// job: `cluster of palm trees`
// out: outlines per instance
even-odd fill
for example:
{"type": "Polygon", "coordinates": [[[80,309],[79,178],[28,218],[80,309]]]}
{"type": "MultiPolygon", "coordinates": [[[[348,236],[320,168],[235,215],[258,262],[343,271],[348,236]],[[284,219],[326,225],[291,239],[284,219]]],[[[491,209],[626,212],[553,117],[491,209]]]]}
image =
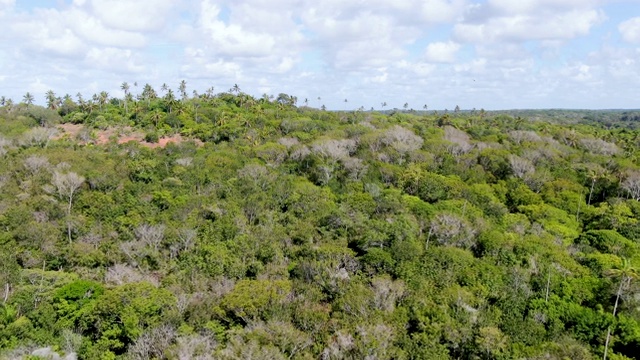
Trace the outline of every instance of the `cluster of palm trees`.
{"type": "MultiPolygon", "coordinates": [[[[173,112],[174,108],[181,103],[185,103],[190,98],[188,93],[186,80],[181,80],[178,86],[179,101],[174,91],[164,82],[160,87],[161,96],[148,82],[142,88],[142,92],[134,97],[131,91],[131,85],[125,81],[119,87],[124,93],[124,98],[117,101],[124,107],[124,112],[128,116],[130,104],[145,101],[148,107],[154,99],[162,98],[167,104],[169,113],[173,112]]],[[[98,107],[101,111],[112,99],[107,91],[92,95],[91,99],[84,99],[81,93],[76,94],[76,103],[83,111],[91,113],[98,107]]],[[[57,110],[66,102],[74,102],[69,93],[61,97],[57,96],[53,90],[49,90],[45,95],[47,108],[57,110]]],[[[241,107],[246,104],[255,104],[256,100],[249,95],[242,92],[238,84],[234,84],[227,92],[236,95],[239,99],[241,107]]],[[[276,99],[277,103],[289,106],[295,106],[298,101],[298,97],[280,93],[276,99]]],[[[193,89],[192,99],[202,99],[207,100],[215,97],[213,85],[202,94],[193,89]]],[[[22,103],[29,107],[34,103],[35,97],[31,92],[27,92],[22,99],[22,103]]],[[[0,106],[13,106],[13,101],[3,96],[0,99],[0,106]]],[[[260,100],[262,102],[270,102],[274,100],[274,96],[264,94],[260,100]]],[[[305,98],[303,102],[305,106],[309,106],[309,99],[305,98]]],[[[381,104],[382,111],[387,105],[386,101],[381,104]]],[[[402,106],[406,111],[410,105],[406,103],[402,106]]],[[[422,108],[426,111],[429,107],[425,104],[422,108]]],[[[138,88],[138,83],[134,81],[133,86],[138,88]]],[[[344,99],[344,103],[348,103],[348,99],[344,99]]],[[[327,109],[323,104],[321,109],[327,109]]],[[[318,101],[323,100],[319,96],[318,101]]]]}

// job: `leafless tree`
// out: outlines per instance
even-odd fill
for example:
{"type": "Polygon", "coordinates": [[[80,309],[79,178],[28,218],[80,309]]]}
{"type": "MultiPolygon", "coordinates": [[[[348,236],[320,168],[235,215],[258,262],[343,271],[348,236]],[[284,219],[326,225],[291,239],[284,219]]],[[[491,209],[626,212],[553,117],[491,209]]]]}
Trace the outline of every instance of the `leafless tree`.
{"type": "Polygon", "coordinates": [[[374,291],[373,306],[377,309],[389,312],[394,310],[397,300],[404,296],[405,288],[404,282],[400,280],[393,280],[389,277],[377,277],[372,280],[372,287],[374,291]]]}
{"type": "Polygon", "coordinates": [[[145,275],[138,270],[128,265],[124,264],[115,264],[107,269],[105,276],[105,282],[110,284],[119,285],[144,281],[148,282],[157,286],[158,284],[156,279],[150,276],[145,275]]]}
{"type": "Polygon", "coordinates": [[[290,137],[285,137],[278,139],[278,143],[288,148],[290,148],[294,146],[299,144],[299,143],[298,139],[290,137]]]}
{"type": "Polygon", "coordinates": [[[192,165],[193,159],[192,157],[184,157],[186,158],[182,158],[176,159],[175,163],[178,165],[185,167],[188,167],[192,165]]]}
{"type": "Polygon", "coordinates": [[[348,353],[352,351],[355,346],[355,340],[353,336],[347,332],[339,331],[333,335],[325,348],[321,354],[321,359],[324,360],[345,359],[349,358],[348,353]]]}
{"type": "Polygon", "coordinates": [[[447,151],[453,155],[458,156],[468,152],[474,147],[470,142],[470,137],[466,132],[459,130],[451,126],[445,126],[444,131],[445,133],[443,138],[453,144],[447,147],[447,151]]]}
{"type": "Polygon", "coordinates": [[[265,166],[257,164],[248,164],[237,172],[240,179],[248,180],[254,184],[262,190],[266,190],[268,186],[272,181],[269,175],[269,170],[265,166]]]}
{"type": "Polygon", "coordinates": [[[354,180],[360,180],[366,173],[368,169],[368,165],[362,160],[358,158],[353,157],[349,157],[342,160],[342,163],[345,170],[347,170],[349,177],[354,180]]]}
{"type": "Polygon", "coordinates": [[[176,338],[175,354],[179,360],[210,360],[214,359],[213,354],[217,344],[211,337],[205,335],[193,334],[191,335],[184,335],[176,338]]]}
{"type": "Polygon", "coordinates": [[[43,170],[48,170],[51,166],[47,158],[42,156],[33,155],[24,160],[23,165],[31,174],[33,176],[39,173],[43,170]]]}
{"type": "Polygon", "coordinates": [[[543,141],[542,139],[536,132],[532,131],[515,130],[508,133],[508,134],[511,139],[514,143],[519,145],[525,142],[539,142],[543,141]]]}
{"type": "Polygon", "coordinates": [[[601,139],[585,138],[580,140],[580,143],[584,149],[591,153],[593,153],[608,156],[614,155],[620,152],[620,149],[614,144],[601,139]]]}
{"type": "Polygon", "coordinates": [[[180,242],[171,246],[171,257],[174,258],[178,256],[182,251],[188,251],[192,249],[195,244],[195,241],[197,237],[197,232],[195,229],[187,228],[177,230],[177,236],[180,242]]]}
{"type": "Polygon", "coordinates": [[[412,131],[397,125],[395,125],[384,133],[381,139],[383,144],[392,148],[396,151],[403,157],[408,153],[418,150],[422,147],[424,140],[413,132],[412,131]]]}
{"type": "Polygon", "coordinates": [[[635,200],[640,201],[640,172],[636,171],[629,173],[626,178],[621,184],[621,186],[624,190],[628,192],[631,197],[635,200]]]}
{"type": "Polygon", "coordinates": [[[331,139],[330,140],[326,140],[313,144],[311,148],[312,152],[326,159],[337,160],[345,158],[349,156],[354,152],[357,146],[357,142],[352,139],[343,139],[339,140],[331,139]]]}
{"type": "Polygon", "coordinates": [[[56,191],[59,198],[66,200],[68,203],[66,211],[67,219],[67,230],[69,242],[72,243],[71,234],[72,223],[70,220],[73,198],[85,180],[85,178],[73,172],[62,173],[55,171],[53,175],[52,184],[56,191]]]}
{"type": "Polygon", "coordinates": [[[20,142],[21,145],[26,147],[33,146],[37,146],[46,148],[53,137],[57,134],[57,130],[53,128],[41,127],[37,127],[31,129],[24,133],[20,142]]]}
{"type": "Polygon", "coordinates": [[[535,168],[529,160],[520,157],[516,155],[509,155],[509,163],[511,167],[513,173],[516,177],[521,178],[525,178],[525,176],[529,175],[535,172],[535,168]]]}
{"type": "Polygon", "coordinates": [[[148,330],[143,333],[128,350],[129,357],[133,360],[161,359],[168,349],[176,337],[176,330],[172,327],[166,324],[148,330]]]}
{"type": "Polygon", "coordinates": [[[431,222],[431,225],[429,233],[434,236],[441,245],[450,245],[465,248],[469,248],[473,245],[473,241],[475,237],[475,232],[472,226],[465,219],[453,214],[437,214],[431,222]]]}
{"type": "Polygon", "coordinates": [[[150,247],[156,252],[164,237],[166,226],[162,224],[157,225],[143,224],[136,228],[134,232],[138,240],[143,244],[150,247]]]}

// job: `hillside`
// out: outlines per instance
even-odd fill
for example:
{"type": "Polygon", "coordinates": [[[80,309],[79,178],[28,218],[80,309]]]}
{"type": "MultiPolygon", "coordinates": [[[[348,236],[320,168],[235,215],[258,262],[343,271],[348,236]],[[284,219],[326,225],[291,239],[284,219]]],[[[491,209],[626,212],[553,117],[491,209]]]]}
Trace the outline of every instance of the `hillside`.
{"type": "Polygon", "coordinates": [[[467,111],[450,112],[374,111],[331,112],[298,105],[294,95],[255,98],[238,90],[175,98],[172,92],[159,97],[150,86],[135,98],[127,89],[125,99],[111,98],[105,92],[90,99],[51,96],[47,108],[30,103],[0,103],[0,296],[0,358],[19,358],[45,347],[83,359],[557,359],[635,358],[640,354],[640,224],[640,139],[633,112],[581,113],[574,118],[554,112],[501,112],[467,111]]]}

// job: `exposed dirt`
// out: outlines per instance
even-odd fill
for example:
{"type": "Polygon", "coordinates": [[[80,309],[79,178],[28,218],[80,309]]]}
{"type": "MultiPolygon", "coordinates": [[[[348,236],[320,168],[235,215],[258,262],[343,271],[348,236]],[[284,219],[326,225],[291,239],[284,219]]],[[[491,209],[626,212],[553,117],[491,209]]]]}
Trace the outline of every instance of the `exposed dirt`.
{"type": "MultiPolygon", "coordinates": [[[[80,144],[94,144],[101,145],[109,143],[112,138],[115,138],[118,144],[123,144],[132,141],[138,142],[143,146],[151,148],[164,147],[169,143],[180,143],[186,140],[179,134],[168,137],[161,137],[157,143],[151,143],[144,140],[144,133],[137,131],[130,127],[116,128],[111,128],[104,130],[95,129],[89,132],[82,124],[67,124],[59,124],[57,127],[60,132],[55,138],[58,139],[66,137],[77,140],[80,144]]],[[[201,145],[204,143],[196,139],[196,144],[201,145]]]]}

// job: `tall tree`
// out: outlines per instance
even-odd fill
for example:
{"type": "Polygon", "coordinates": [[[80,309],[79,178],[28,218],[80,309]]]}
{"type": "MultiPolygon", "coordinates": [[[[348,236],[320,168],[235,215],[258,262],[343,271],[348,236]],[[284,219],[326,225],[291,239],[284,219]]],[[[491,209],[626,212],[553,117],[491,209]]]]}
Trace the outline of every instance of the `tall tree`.
{"type": "Polygon", "coordinates": [[[147,102],[147,106],[150,106],[150,101],[157,98],[157,94],[156,92],[151,85],[147,83],[147,84],[144,85],[143,90],[141,96],[141,98],[147,102]]]}
{"type": "Polygon", "coordinates": [[[170,89],[169,88],[164,98],[168,108],[168,112],[171,113],[172,113],[172,108],[176,103],[176,99],[174,94],[172,90],[170,89]]]}
{"type": "MultiPolygon", "coordinates": [[[[637,268],[630,263],[628,259],[624,258],[621,265],[617,268],[611,269],[607,272],[608,276],[619,279],[619,284],[616,293],[616,298],[612,314],[614,318],[616,316],[620,298],[624,289],[629,287],[631,281],[637,279],[640,275],[637,268]]],[[[610,343],[611,333],[611,326],[608,326],[603,359],[607,360],[608,348],[610,343]]]]}
{"type": "Polygon", "coordinates": [[[33,95],[29,92],[27,92],[23,97],[23,102],[28,106],[32,105],[35,99],[33,95]]]}
{"type": "Polygon", "coordinates": [[[53,90],[49,90],[46,94],[47,106],[49,109],[54,110],[57,108],[57,104],[58,102],[55,94],[53,90]]]}
{"type": "Polygon", "coordinates": [[[67,217],[67,232],[69,241],[71,244],[71,221],[70,217],[72,208],[72,204],[74,196],[82,185],[85,179],[74,172],[64,173],[55,172],[53,176],[53,184],[60,198],[67,201],[66,213],[67,217]]]}
{"type": "Polygon", "coordinates": [[[125,116],[129,115],[128,114],[128,103],[130,96],[129,92],[130,88],[129,84],[127,82],[123,82],[121,85],[121,91],[122,89],[124,93],[124,97],[123,102],[124,100],[125,116]]]}
{"type": "Polygon", "coordinates": [[[179,85],[179,89],[182,100],[183,101],[185,101],[188,97],[187,90],[186,92],[187,84],[185,80],[181,80],[180,84],[179,85]]]}
{"type": "Polygon", "coordinates": [[[98,97],[98,101],[100,106],[101,112],[103,108],[103,106],[107,104],[109,100],[109,94],[105,91],[101,91],[98,97]]]}

